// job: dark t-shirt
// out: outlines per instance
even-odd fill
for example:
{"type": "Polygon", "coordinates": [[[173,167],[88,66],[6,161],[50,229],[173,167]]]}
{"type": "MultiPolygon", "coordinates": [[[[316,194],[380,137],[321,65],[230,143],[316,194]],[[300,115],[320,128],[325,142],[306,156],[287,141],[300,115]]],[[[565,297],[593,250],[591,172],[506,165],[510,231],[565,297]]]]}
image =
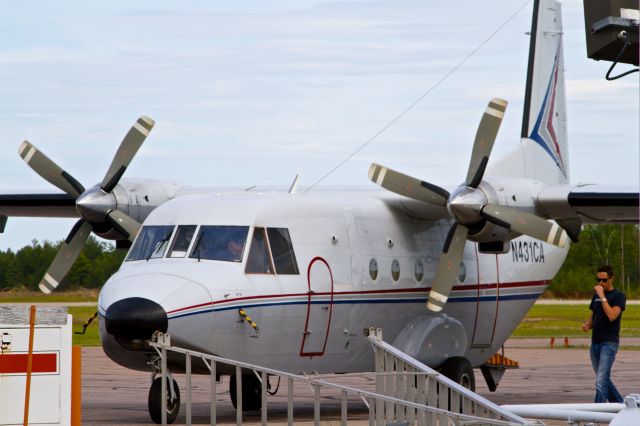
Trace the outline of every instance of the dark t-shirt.
{"type": "MultiPolygon", "coordinates": [[[[593,312],[593,321],[592,342],[597,343],[612,342],[619,343],[620,325],[622,312],[615,321],[610,321],[606,315],[602,307],[602,302],[598,295],[594,293],[589,307],[593,312]]],[[[621,312],[625,310],[626,300],[626,296],[619,290],[615,289],[604,293],[608,303],[611,307],[617,306],[621,308],[621,312]]]]}

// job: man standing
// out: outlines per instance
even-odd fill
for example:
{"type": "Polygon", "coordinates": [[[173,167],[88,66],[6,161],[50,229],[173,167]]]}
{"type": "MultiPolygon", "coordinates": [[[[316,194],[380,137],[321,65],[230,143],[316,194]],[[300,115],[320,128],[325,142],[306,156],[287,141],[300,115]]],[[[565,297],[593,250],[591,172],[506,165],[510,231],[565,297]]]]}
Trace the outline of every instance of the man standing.
{"type": "Polygon", "coordinates": [[[590,306],[591,314],[588,320],[583,324],[582,329],[586,331],[592,329],[592,340],[590,354],[592,365],[596,375],[596,391],[595,402],[623,402],[623,399],[610,378],[611,369],[618,349],[619,341],[621,315],[625,308],[626,300],[624,293],[613,288],[613,269],[608,264],[597,268],[597,280],[590,306]]]}

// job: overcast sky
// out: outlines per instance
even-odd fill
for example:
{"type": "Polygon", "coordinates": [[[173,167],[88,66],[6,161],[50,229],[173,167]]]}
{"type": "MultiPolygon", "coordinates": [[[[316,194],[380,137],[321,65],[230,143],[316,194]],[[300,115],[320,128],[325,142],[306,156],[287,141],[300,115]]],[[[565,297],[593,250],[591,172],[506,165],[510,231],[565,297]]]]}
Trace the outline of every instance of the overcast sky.
{"type": "MultiPolygon", "coordinates": [[[[57,191],[22,162],[16,152],[21,141],[27,138],[87,187],[101,181],[122,138],[139,115],[154,117],[157,124],[124,177],[147,177],[172,180],[195,186],[274,184],[288,185],[299,171],[302,186],[316,181],[412,103],[526,3],[512,0],[476,1],[293,1],[159,1],[153,2],[1,1],[0,37],[0,193],[57,191]]],[[[329,184],[368,184],[367,168],[373,160],[437,184],[456,184],[464,179],[476,128],[488,99],[497,96],[509,100],[509,107],[494,150],[496,158],[519,142],[528,46],[532,1],[469,61],[363,151],[323,182],[329,184]]],[[[610,63],[590,61],[586,56],[582,0],[563,1],[571,182],[639,184],[639,123],[638,73],[610,83],[603,78],[610,63]]],[[[60,240],[66,236],[74,221],[55,219],[10,219],[5,234],[0,236],[0,249],[21,247],[34,239],[60,240]]]]}

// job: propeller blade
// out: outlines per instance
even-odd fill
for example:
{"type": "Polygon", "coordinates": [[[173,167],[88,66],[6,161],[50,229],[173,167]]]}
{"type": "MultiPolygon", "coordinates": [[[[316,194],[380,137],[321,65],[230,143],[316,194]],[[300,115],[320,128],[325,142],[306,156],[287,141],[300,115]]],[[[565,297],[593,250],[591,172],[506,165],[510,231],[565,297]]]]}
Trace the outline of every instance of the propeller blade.
{"type": "Polygon", "coordinates": [[[489,103],[480,122],[476,135],[470,163],[466,180],[466,185],[470,187],[477,188],[483,177],[493,145],[502,121],[507,105],[507,101],[497,98],[493,98],[489,103]]]}
{"type": "Polygon", "coordinates": [[[494,204],[489,204],[481,210],[481,215],[494,224],[510,229],[520,234],[528,235],[532,237],[560,247],[564,247],[567,241],[568,236],[564,230],[557,223],[548,221],[538,216],[518,210],[514,208],[502,206],[494,204]]]}
{"type": "Polygon", "coordinates": [[[42,292],[49,294],[56,288],[70,270],[85,244],[92,230],[91,224],[82,219],[75,224],[67,238],[63,243],[40,283],[39,287],[42,292]]]}
{"type": "Polygon", "coordinates": [[[440,257],[427,304],[427,308],[434,312],[438,312],[442,310],[448,299],[448,296],[456,279],[462,259],[468,233],[468,228],[463,225],[456,223],[450,228],[441,257],[440,257]]]}
{"type": "Polygon", "coordinates": [[[21,158],[37,173],[46,180],[72,197],[76,198],[85,191],[84,187],[74,178],[29,142],[25,140],[20,146],[18,151],[21,158]]]}
{"type": "Polygon", "coordinates": [[[110,193],[117,184],[140,147],[153,127],[155,123],[151,118],[142,115],[128,132],[122,142],[100,186],[105,192],[110,193]]]}
{"type": "Polygon", "coordinates": [[[112,226],[120,233],[132,242],[133,242],[139,231],[141,224],[136,221],[127,215],[118,210],[111,210],[107,215],[107,219],[112,226]]]}
{"type": "Polygon", "coordinates": [[[417,200],[441,206],[445,206],[449,197],[449,192],[442,188],[374,163],[372,163],[369,169],[369,177],[371,181],[384,188],[392,192],[417,200]]]}

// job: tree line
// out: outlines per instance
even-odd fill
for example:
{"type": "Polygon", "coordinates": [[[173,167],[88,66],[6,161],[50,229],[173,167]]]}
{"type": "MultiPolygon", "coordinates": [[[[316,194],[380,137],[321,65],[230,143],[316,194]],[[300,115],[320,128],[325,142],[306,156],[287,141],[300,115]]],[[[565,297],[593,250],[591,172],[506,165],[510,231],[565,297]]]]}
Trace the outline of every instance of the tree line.
{"type": "Polygon", "coordinates": [[[549,289],[555,296],[564,297],[577,297],[592,296],[595,283],[595,274],[598,266],[605,264],[611,265],[614,271],[614,287],[625,291],[627,297],[640,298],[639,233],[638,225],[584,225],[579,237],[580,241],[572,244],[566,260],[561,269],[554,279],[549,289]]]}
{"type": "MultiPolygon", "coordinates": [[[[614,269],[616,278],[614,286],[625,291],[629,297],[640,297],[639,260],[639,234],[637,225],[585,225],[580,235],[580,243],[572,244],[565,263],[547,291],[558,297],[589,297],[595,284],[595,269],[602,264],[610,264],[614,269]]],[[[14,252],[10,249],[0,252],[0,291],[21,288],[36,290],[40,281],[56,254],[62,242],[54,243],[48,241],[40,242],[33,240],[31,245],[26,246],[14,252]]],[[[124,250],[116,250],[113,244],[90,237],[70,272],[60,285],[58,289],[100,288],[106,281],[120,266],[126,254],[124,250]]]]}
{"type": "MultiPolygon", "coordinates": [[[[16,288],[31,290],[38,290],[38,285],[60,248],[62,241],[55,243],[48,241],[40,242],[34,239],[31,244],[14,252],[10,249],[0,252],[0,292],[16,288]]],[[[85,288],[100,288],[112,274],[117,271],[125,257],[126,251],[115,249],[114,245],[104,241],[100,241],[91,236],[67,276],[59,285],[58,290],[85,288]]]]}

